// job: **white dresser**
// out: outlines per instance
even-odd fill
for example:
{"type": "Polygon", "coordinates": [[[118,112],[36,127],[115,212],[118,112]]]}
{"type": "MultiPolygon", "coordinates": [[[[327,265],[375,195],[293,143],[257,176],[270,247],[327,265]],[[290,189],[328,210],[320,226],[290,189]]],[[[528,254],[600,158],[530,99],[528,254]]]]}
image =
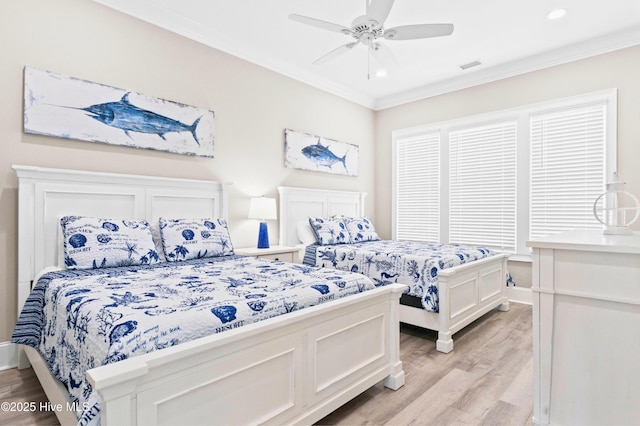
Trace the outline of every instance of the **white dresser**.
{"type": "Polygon", "coordinates": [[[624,236],[604,236],[601,231],[580,230],[560,234],[527,243],[533,250],[533,283],[534,424],[591,425],[640,425],[640,235],[624,236]]]}

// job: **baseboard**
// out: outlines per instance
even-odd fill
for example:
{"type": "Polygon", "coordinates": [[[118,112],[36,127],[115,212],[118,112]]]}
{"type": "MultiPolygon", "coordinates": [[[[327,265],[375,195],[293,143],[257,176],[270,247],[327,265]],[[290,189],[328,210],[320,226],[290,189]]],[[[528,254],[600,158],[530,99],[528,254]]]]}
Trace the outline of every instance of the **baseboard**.
{"type": "Polygon", "coordinates": [[[18,363],[18,350],[17,345],[10,342],[0,342],[0,370],[3,370],[17,367],[18,363]]]}
{"type": "Polygon", "coordinates": [[[532,305],[532,293],[531,288],[524,288],[515,286],[517,287],[507,287],[507,296],[510,302],[532,305]]]}

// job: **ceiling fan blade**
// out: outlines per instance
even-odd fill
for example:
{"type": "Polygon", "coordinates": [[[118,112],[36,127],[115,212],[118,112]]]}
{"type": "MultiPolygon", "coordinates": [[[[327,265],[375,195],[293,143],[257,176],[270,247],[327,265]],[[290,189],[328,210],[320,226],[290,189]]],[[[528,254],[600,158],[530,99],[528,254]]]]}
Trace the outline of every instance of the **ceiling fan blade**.
{"type": "Polygon", "coordinates": [[[395,56],[392,52],[387,46],[380,43],[375,43],[371,45],[370,50],[375,59],[382,65],[388,68],[397,67],[399,64],[395,56]]]}
{"type": "Polygon", "coordinates": [[[305,16],[296,14],[290,14],[289,19],[305,24],[317,27],[323,29],[331,31],[338,32],[345,34],[350,35],[352,31],[348,28],[341,25],[305,16]]]}
{"type": "Polygon", "coordinates": [[[445,36],[452,34],[454,28],[453,24],[417,24],[415,25],[409,25],[396,27],[385,30],[383,37],[389,40],[409,40],[445,36]]]}
{"type": "Polygon", "coordinates": [[[360,42],[356,41],[355,42],[351,42],[341,46],[331,51],[314,61],[313,64],[318,64],[325,63],[345,53],[354,47],[360,42]]]}
{"type": "Polygon", "coordinates": [[[367,7],[366,14],[370,19],[376,20],[381,27],[387,18],[394,3],[394,0],[371,0],[367,7]]]}

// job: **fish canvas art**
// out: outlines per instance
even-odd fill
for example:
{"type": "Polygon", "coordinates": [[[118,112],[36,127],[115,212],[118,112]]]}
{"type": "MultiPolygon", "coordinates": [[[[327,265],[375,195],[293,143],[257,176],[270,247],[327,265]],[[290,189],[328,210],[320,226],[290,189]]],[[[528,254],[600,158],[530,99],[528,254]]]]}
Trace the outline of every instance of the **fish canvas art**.
{"type": "Polygon", "coordinates": [[[357,145],[347,143],[289,129],[285,129],[285,166],[291,168],[316,171],[353,176],[358,176],[359,149],[357,145]]]}
{"type": "Polygon", "coordinates": [[[213,157],[214,137],[214,111],[147,96],[139,93],[25,66],[24,85],[24,132],[28,133],[94,142],[165,151],[180,154],[213,157]]]}

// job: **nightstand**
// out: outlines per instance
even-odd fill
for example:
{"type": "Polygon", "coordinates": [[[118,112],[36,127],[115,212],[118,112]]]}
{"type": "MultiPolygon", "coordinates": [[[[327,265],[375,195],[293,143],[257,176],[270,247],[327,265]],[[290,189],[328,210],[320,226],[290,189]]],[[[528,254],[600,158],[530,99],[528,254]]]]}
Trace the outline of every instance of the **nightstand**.
{"type": "Polygon", "coordinates": [[[281,260],[279,261],[294,263],[298,263],[298,256],[299,248],[288,246],[271,246],[271,247],[262,249],[256,248],[246,248],[234,249],[234,253],[239,255],[252,256],[264,259],[281,260]]]}

